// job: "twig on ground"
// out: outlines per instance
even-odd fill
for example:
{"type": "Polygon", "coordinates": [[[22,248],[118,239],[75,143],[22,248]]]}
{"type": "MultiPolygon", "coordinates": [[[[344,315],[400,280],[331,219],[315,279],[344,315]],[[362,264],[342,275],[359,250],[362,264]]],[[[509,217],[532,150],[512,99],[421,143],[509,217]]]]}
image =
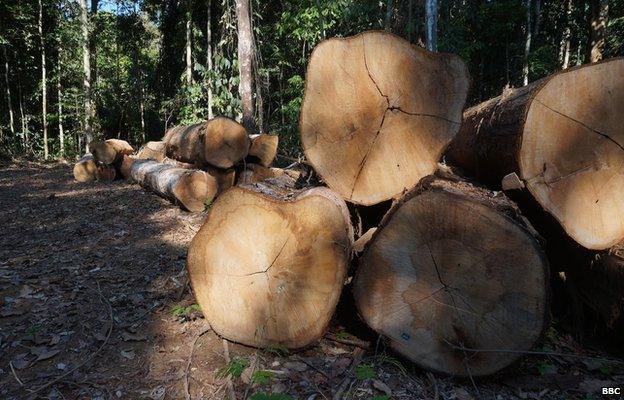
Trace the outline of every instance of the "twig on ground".
{"type": "Polygon", "coordinates": [[[192,344],[185,371],[184,377],[184,381],[185,399],[187,400],[191,400],[191,397],[189,387],[189,372],[192,361],[193,356],[195,347],[197,342],[200,337],[211,330],[210,325],[196,336],[192,344]]]}
{"type": "Polygon", "coordinates": [[[358,347],[367,350],[370,348],[370,342],[360,340],[356,339],[342,339],[330,334],[328,334],[325,336],[328,340],[343,344],[358,347]]]}
{"type": "Polygon", "coordinates": [[[11,370],[16,380],[20,385],[20,386],[24,386],[23,382],[21,381],[16,372],[13,366],[12,361],[10,361],[9,364],[11,370]]]}
{"type": "MultiPolygon", "coordinates": [[[[229,394],[229,400],[236,400],[236,395],[230,375],[226,375],[226,383],[229,394]]],[[[228,342],[226,339],[222,339],[223,346],[224,350],[224,357],[226,361],[227,364],[229,364],[231,360],[230,359],[228,342]]]]}
{"type": "Polygon", "coordinates": [[[254,374],[257,362],[257,351],[251,365],[251,370],[250,379],[247,385],[245,390],[243,399],[247,399],[248,397],[249,390],[251,387],[253,383],[253,374],[254,374]]]}
{"type": "Polygon", "coordinates": [[[109,301],[105,297],[102,293],[100,287],[99,282],[96,281],[98,288],[98,294],[103,302],[106,304],[109,312],[110,323],[108,332],[106,337],[102,344],[98,348],[98,349],[85,359],[85,360],[61,375],[45,384],[42,385],[35,389],[28,389],[31,396],[52,385],[62,380],[66,377],[72,374],[79,369],[94,359],[107,344],[112,334],[114,325],[114,319],[112,307],[109,301]]]}
{"type": "Polygon", "coordinates": [[[433,400],[438,400],[439,398],[439,391],[437,381],[432,373],[428,372],[426,375],[429,380],[431,383],[434,389],[434,393],[433,400]]]}
{"type": "Polygon", "coordinates": [[[352,379],[351,375],[352,375],[356,368],[362,360],[364,354],[364,350],[360,348],[356,348],[354,352],[353,360],[349,368],[343,381],[339,384],[338,388],[331,398],[334,400],[341,400],[343,394],[349,385],[352,379]]]}

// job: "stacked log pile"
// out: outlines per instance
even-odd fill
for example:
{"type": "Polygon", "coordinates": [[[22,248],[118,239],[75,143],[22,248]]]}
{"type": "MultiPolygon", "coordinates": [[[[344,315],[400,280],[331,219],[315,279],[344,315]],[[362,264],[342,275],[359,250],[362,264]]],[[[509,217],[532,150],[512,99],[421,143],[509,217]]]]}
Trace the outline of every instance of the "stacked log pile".
{"type": "MultiPolygon", "coordinates": [[[[122,155],[122,174],[191,210],[200,210],[217,196],[189,249],[187,267],[193,291],[211,327],[225,338],[251,346],[300,348],[312,345],[323,336],[346,284],[355,302],[354,312],[400,354],[424,368],[458,376],[489,376],[512,363],[541,339],[549,320],[551,269],[565,269],[587,303],[613,326],[622,326],[624,307],[623,261],[620,250],[624,243],[624,199],[619,194],[624,184],[624,134],[617,120],[624,102],[624,59],[618,59],[566,71],[519,89],[507,89],[503,95],[464,111],[470,80],[465,64],[455,55],[430,53],[386,32],[366,32],[353,37],[325,40],[314,49],[309,61],[299,130],[307,165],[314,170],[321,181],[298,169],[271,167],[277,148],[277,136],[251,136],[235,121],[220,117],[202,124],[171,128],[161,142],[149,142],[136,156],[122,155]],[[559,258],[569,247],[584,255],[562,267],[559,258]],[[439,169],[445,159],[458,169],[439,169]]],[[[94,169],[85,159],[78,169],[94,169]]]]}

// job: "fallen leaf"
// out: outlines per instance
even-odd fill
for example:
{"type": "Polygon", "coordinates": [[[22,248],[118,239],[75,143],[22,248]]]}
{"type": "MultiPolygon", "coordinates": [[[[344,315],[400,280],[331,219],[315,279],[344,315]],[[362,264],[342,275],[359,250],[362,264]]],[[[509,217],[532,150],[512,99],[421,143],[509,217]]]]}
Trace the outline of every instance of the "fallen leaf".
{"type": "Polygon", "coordinates": [[[131,360],[135,358],[135,354],[133,350],[122,350],[120,353],[122,357],[131,360]]]}
{"type": "Polygon", "coordinates": [[[126,341],[143,341],[147,340],[147,338],[145,334],[141,333],[134,333],[127,331],[123,331],[121,334],[123,340],[126,341]]]}
{"type": "Polygon", "coordinates": [[[52,350],[50,351],[49,351],[39,354],[36,360],[34,361],[36,362],[52,358],[60,352],[60,350],[52,350]]]}

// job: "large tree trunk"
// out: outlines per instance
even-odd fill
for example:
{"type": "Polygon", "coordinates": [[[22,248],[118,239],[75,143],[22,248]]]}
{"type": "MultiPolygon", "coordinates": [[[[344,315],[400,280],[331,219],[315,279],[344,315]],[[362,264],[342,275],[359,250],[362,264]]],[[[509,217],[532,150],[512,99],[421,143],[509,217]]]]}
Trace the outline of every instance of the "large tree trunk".
{"type": "Polygon", "coordinates": [[[456,55],[431,53],[396,36],[385,32],[366,32],[353,37],[328,39],[317,46],[313,52],[308,65],[305,94],[301,112],[300,132],[304,151],[309,162],[329,186],[347,200],[356,204],[371,205],[399,196],[404,190],[412,187],[423,177],[433,172],[444,149],[460,128],[462,111],[466,99],[469,83],[468,71],[462,60],[456,55]]]}
{"type": "Polygon", "coordinates": [[[96,140],[89,143],[89,147],[92,153],[94,160],[99,164],[110,165],[118,163],[123,159],[124,155],[131,155],[134,151],[133,147],[126,141],[118,139],[109,139],[104,141],[96,140]]]}
{"type": "Polygon", "coordinates": [[[44,159],[48,159],[49,154],[48,141],[48,134],[47,127],[48,129],[47,116],[47,88],[46,67],[45,44],[43,33],[43,13],[42,0],[38,0],[39,8],[38,29],[40,41],[41,61],[41,69],[42,79],[41,83],[42,97],[42,114],[43,136],[44,159]]]}
{"type": "Polygon", "coordinates": [[[251,135],[251,145],[249,149],[248,158],[248,162],[256,162],[265,167],[269,167],[273,162],[277,154],[279,139],[280,138],[276,135],[257,134],[259,135],[251,135]]]}
{"type": "Polygon", "coordinates": [[[184,162],[202,166],[207,164],[219,168],[230,168],[242,160],[247,156],[250,145],[250,140],[244,127],[231,119],[223,117],[218,117],[207,122],[188,126],[178,126],[168,130],[163,140],[166,145],[166,156],[184,162]]]}
{"type": "MultiPolygon", "coordinates": [[[[6,89],[7,105],[9,116],[9,125],[12,136],[16,135],[15,134],[14,121],[14,115],[11,98],[9,74],[9,65],[6,48],[7,44],[3,44],[2,46],[5,63],[4,73],[6,89]]],[[[1,130],[0,133],[1,136],[1,130]]]]}
{"type": "Polygon", "coordinates": [[[519,215],[516,207],[503,196],[462,182],[425,178],[418,187],[395,204],[386,215],[368,243],[360,260],[354,283],[354,294],[359,313],[373,329],[389,338],[393,348],[422,367],[458,376],[480,376],[494,373],[516,360],[522,352],[531,349],[544,330],[548,311],[548,263],[531,229],[519,215]]]}
{"type": "Polygon", "coordinates": [[[609,248],[624,239],[624,198],[620,195],[624,188],[624,175],[620,172],[624,161],[624,132],[621,128],[621,117],[624,105],[624,59],[614,59],[609,61],[565,71],[522,88],[506,90],[502,95],[467,110],[464,115],[464,123],[459,134],[448,150],[448,160],[476,176],[480,180],[497,186],[506,175],[516,173],[531,195],[544,209],[555,217],[569,236],[584,247],[597,250],[609,248]]]}
{"type": "Polygon", "coordinates": [[[225,338],[251,346],[264,347],[277,345],[292,348],[306,347],[322,337],[332,316],[344,284],[351,256],[352,230],[346,203],[327,188],[316,188],[300,191],[269,185],[257,184],[232,188],[221,195],[213,204],[206,222],[194,238],[189,249],[187,265],[194,294],[210,326],[225,338]]]}
{"type": "Polygon", "coordinates": [[[193,212],[201,212],[209,205],[217,192],[217,183],[214,177],[203,171],[176,167],[176,166],[160,163],[156,161],[135,159],[128,156],[124,156],[121,168],[121,172],[124,178],[134,180],[144,187],[182,206],[187,210],[193,212]]]}
{"type": "Polygon", "coordinates": [[[597,62],[603,59],[603,54],[606,41],[606,33],[608,14],[609,4],[609,0],[590,0],[590,11],[591,15],[590,20],[590,32],[589,59],[590,62],[597,62]]]}
{"type": "Polygon", "coordinates": [[[253,83],[252,67],[253,63],[253,33],[251,27],[251,18],[249,0],[236,0],[236,9],[238,32],[238,58],[240,79],[239,88],[239,92],[241,97],[243,118],[242,123],[249,132],[256,132],[254,120],[253,83]]]}
{"type": "Polygon", "coordinates": [[[437,31],[438,9],[438,0],[426,0],[425,3],[426,25],[426,45],[428,50],[433,52],[437,52],[437,31]]]}
{"type": "Polygon", "coordinates": [[[83,67],[83,79],[84,101],[84,121],[83,125],[84,135],[84,142],[87,143],[87,152],[89,151],[88,144],[93,140],[92,124],[93,110],[91,100],[91,65],[90,61],[91,55],[89,43],[89,18],[86,4],[86,0],[79,0],[80,14],[80,18],[82,37],[83,67]]]}

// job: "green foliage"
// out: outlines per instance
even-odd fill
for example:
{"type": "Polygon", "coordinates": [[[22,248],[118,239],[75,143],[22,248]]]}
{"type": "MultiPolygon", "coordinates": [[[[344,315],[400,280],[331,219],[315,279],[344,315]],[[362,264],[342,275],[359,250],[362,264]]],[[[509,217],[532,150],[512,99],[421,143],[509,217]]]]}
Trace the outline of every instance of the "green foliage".
{"type": "Polygon", "coordinates": [[[356,367],[355,372],[356,378],[362,380],[373,379],[376,377],[376,373],[373,365],[371,364],[361,364],[356,367]]]}
{"type": "Polygon", "coordinates": [[[193,304],[189,306],[181,306],[177,305],[172,308],[172,315],[177,318],[182,317],[188,318],[193,311],[201,311],[201,307],[197,304],[193,304]]]}
{"type": "Polygon", "coordinates": [[[249,366],[249,361],[243,358],[233,358],[228,364],[217,371],[217,377],[220,378],[231,377],[235,379],[239,378],[244,370],[249,366]]]}
{"type": "Polygon", "coordinates": [[[390,400],[390,397],[386,395],[380,395],[378,396],[374,396],[370,399],[373,400],[390,400]]]}
{"type": "Polygon", "coordinates": [[[252,394],[249,398],[249,400],[292,400],[292,397],[288,395],[284,394],[275,394],[269,393],[259,392],[252,394]]]}
{"type": "Polygon", "coordinates": [[[265,351],[269,353],[273,354],[277,356],[284,356],[288,354],[289,354],[289,350],[284,346],[279,344],[274,344],[276,345],[271,345],[264,348],[265,351]]]}
{"type": "Polygon", "coordinates": [[[269,384],[271,380],[274,376],[275,374],[271,371],[261,370],[257,370],[259,371],[255,371],[252,375],[252,382],[259,385],[264,385],[269,384]]]}

